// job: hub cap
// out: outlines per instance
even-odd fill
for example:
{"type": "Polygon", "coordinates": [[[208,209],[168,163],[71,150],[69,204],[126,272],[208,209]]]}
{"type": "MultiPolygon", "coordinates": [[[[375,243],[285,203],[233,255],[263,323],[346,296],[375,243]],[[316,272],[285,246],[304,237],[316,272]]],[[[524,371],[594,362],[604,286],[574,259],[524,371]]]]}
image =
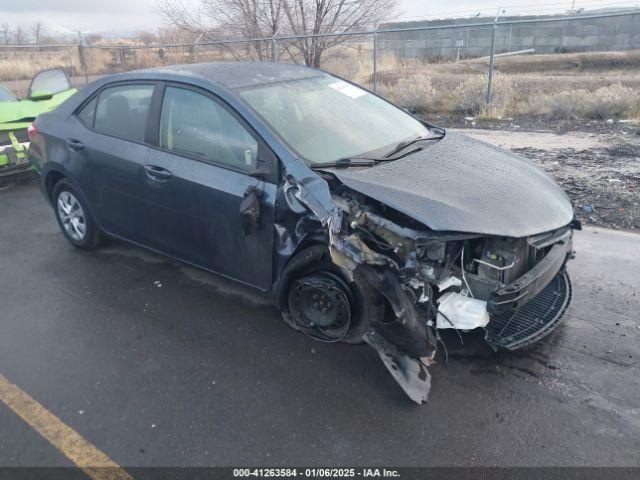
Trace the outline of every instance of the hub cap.
{"type": "Polygon", "coordinates": [[[74,241],[81,241],[85,238],[86,232],[86,221],[84,212],[77,198],[71,193],[67,191],[63,191],[58,197],[57,208],[59,217],[65,231],[74,241]]]}

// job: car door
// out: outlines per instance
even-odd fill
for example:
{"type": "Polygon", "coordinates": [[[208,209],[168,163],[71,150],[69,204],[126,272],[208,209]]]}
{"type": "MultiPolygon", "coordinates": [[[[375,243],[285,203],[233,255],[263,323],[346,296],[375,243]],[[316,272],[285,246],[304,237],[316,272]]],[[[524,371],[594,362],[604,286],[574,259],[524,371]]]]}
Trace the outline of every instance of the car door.
{"type": "Polygon", "coordinates": [[[185,86],[167,84],[158,118],[157,149],[150,148],[145,161],[147,174],[145,192],[149,205],[155,248],[202,267],[265,290],[271,286],[272,274],[273,220],[276,186],[265,179],[256,178],[250,174],[258,169],[268,176],[273,173],[277,163],[274,155],[254,131],[224,102],[207,92],[185,86]],[[257,229],[249,232],[243,230],[241,207],[244,197],[251,193],[258,194],[260,212],[257,229]]]}
{"type": "Polygon", "coordinates": [[[65,71],[61,69],[49,69],[38,72],[33,78],[28,90],[27,98],[29,99],[38,93],[43,94],[45,93],[53,95],[72,89],[71,83],[65,71]]]}
{"type": "Polygon", "coordinates": [[[76,169],[79,182],[101,227],[109,233],[143,245],[149,245],[153,236],[150,228],[144,194],[145,179],[144,166],[148,147],[145,140],[150,107],[155,85],[152,81],[147,83],[119,84],[105,87],[80,109],[75,120],[84,126],[77,126],[65,141],[69,155],[82,165],[76,169]]]}

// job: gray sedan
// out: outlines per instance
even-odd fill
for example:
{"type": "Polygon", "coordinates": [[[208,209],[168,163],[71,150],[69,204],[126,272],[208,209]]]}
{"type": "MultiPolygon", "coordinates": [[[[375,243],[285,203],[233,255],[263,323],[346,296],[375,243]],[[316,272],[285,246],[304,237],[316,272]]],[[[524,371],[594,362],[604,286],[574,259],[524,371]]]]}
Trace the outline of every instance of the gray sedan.
{"type": "Polygon", "coordinates": [[[567,196],[549,177],[525,159],[422,121],[361,87],[318,70],[293,65],[249,62],[178,66],[113,75],[92,83],[52,112],[39,117],[31,129],[30,159],[41,173],[40,184],[68,241],[79,249],[94,249],[105,236],[121,239],[164,254],[269,293],[291,327],[322,342],[369,343],[411,400],[425,402],[431,385],[427,367],[433,364],[441,330],[479,331],[493,348],[517,349],[539,340],[555,328],[570,301],[571,289],[564,263],[572,256],[572,231],[580,227],[567,196]]]}

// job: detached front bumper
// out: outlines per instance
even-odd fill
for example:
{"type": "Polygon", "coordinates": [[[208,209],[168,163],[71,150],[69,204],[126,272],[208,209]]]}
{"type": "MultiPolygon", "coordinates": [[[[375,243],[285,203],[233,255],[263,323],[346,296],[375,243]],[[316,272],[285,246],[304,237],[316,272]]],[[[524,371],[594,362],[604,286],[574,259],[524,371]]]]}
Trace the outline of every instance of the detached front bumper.
{"type": "Polygon", "coordinates": [[[565,268],[566,261],[573,255],[571,235],[567,235],[564,239],[555,244],[543,259],[531,270],[511,284],[501,286],[492,292],[488,305],[490,321],[486,328],[486,340],[492,347],[513,350],[527,346],[538,341],[556,328],[571,300],[571,283],[565,268]]]}

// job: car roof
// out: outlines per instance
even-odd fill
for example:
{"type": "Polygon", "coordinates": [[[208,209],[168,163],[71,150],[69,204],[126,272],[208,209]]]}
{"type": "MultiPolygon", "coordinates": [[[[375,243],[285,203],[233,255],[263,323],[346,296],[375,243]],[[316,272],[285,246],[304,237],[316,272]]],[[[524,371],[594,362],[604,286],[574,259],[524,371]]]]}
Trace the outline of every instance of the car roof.
{"type": "Polygon", "coordinates": [[[316,77],[324,75],[320,70],[294,64],[252,61],[254,62],[224,62],[176,65],[133,71],[120,76],[120,78],[126,77],[134,79],[143,76],[157,78],[173,78],[177,77],[199,79],[220,84],[229,89],[235,89],[272,83],[316,77]]]}

